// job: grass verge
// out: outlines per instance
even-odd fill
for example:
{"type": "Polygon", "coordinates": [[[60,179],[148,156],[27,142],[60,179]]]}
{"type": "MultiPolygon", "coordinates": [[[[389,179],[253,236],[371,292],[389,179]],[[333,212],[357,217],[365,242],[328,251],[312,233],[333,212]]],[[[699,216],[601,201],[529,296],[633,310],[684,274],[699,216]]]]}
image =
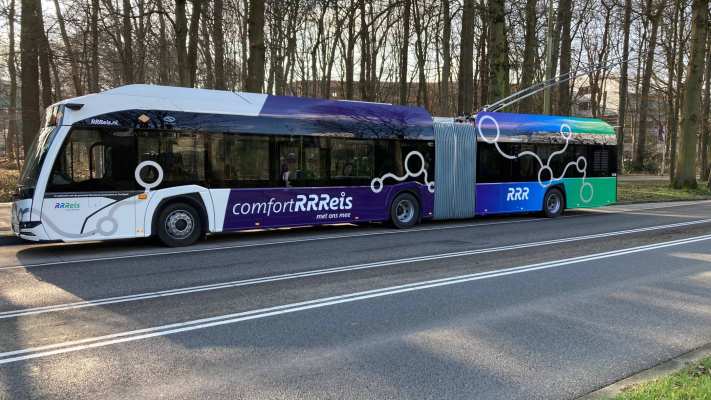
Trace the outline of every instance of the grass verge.
{"type": "Polygon", "coordinates": [[[711,356],[691,365],[680,371],[663,378],[631,387],[625,390],[612,400],[704,400],[711,400],[711,356]]]}
{"type": "Polygon", "coordinates": [[[19,171],[8,166],[6,161],[0,159],[0,202],[7,202],[11,201],[12,194],[16,189],[17,181],[19,177],[19,171]]]}
{"type": "Polygon", "coordinates": [[[666,201],[700,200],[711,199],[711,192],[701,183],[697,189],[687,189],[679,190],[671,188],[669,182],[665,181],[618,181],[618,188],[617,197],[618,203],[666,201]]]}

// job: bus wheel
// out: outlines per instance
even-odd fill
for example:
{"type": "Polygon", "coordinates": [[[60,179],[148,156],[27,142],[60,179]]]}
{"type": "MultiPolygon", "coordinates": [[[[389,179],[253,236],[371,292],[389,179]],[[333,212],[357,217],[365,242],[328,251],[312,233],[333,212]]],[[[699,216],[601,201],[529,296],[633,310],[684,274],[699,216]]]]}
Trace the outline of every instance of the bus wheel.
{"type": "Polygon", "coordinates": [[[161,242],[167,246],[172,247],[187,246],[195,243],[202,235],[202,222],[199,213],[193,206],[183,203],[172,203],[163,208],[159,216],[157,226],[158,236],[161,242]]]}
{"type": "Polygon", "coordinates": [[[411,193],[400,193],[394,200],[391,205],[390,211],[391,221],[395,227],[402,229],[411,227],[417,224],[420,214],[420,206],[418,201],[411,193]]]}
{"type": "Polygon", "coordinates": [[[564,208],[564,200],[562,192],[559,189],[553,188],[546,192],[544,199],[543,206],[543,212],[546,217],[550,218],[554,218],[562,215],[564,208]]]}

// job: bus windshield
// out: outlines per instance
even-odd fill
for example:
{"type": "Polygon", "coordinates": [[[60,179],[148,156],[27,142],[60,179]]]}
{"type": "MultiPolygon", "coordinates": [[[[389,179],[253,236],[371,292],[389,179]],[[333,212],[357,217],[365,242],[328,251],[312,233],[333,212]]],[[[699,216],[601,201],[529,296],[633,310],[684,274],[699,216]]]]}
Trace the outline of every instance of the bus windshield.
{"type": "Polygon", "coordinates": [[[57,130],[55,126],[48,126],[41,129],[26,154],[25,161],[18,184],[22,188],[34,188],[36,185],[43,161],[57,130]]]}

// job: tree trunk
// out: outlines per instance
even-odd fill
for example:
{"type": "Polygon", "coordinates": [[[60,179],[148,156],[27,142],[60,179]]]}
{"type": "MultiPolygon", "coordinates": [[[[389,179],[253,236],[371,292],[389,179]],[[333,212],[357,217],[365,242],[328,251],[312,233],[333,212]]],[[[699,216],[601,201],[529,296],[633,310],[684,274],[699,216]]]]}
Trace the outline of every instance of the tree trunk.
{"type": "Polygon", "coordinates": [[[424,42],[423,36],[425,36],[422,18],[423,18],[423,13],[421,13],[416,2],[412,2],[412,7],[414,10],[414,21],[416,36],[416,46],[415,50],[419,74],[418,83],[417,104],[429,109],[430,109],[427,85],[426,69],[427,53],[426,45],[424,42]]]}
{"type": "Polygon", "coordinates": [[[40,36],[40,40],[41,46],[39,50],[39,59],[40,75],[42,108],[45,108],[49,106],[53,103],[52,90],[51,67],[50,59],[51,51],[46,33],[44,27],[42,9],[40,8],[38,12],[38,19],[39,23],[38,28],[38,33],[40,36]]]}
{"type": "Polygon", "coordinates": [[[458,80],[458,114],[463,115],[473,113],[473,58],[474,36],[474,23],[475,13],[474,0],[464,0],[462,19],[462,26],[460,44],[460,64],[458,80]]]}
{"type": "Polygon", "coordinates": [[[322,98],[330,99],[331,95],[331,83],[334,63],[335,63],[337,47],[340,36],[341,38],[343,20],[339,18],[340,12],[338,2],[334,2],[333,16],[334,20],[335,28],[330,31],[333,38],[330,48],[326,54],[326,46],[324,46],[324,55],[323,60],[325,64],[325,70],[322,79],[322,98]]]}
{"type": "Polygon", "coordinates": [[[136,61],[133,67],[133,82],[146,82],[146,50],[147,40],[141,38],[147,38],[146,22],[147,18],[150,25],[150,15],[146,11],[146,0],[137,0],[138,14],[138,26],[135,33],[137,38],[140,38],[135,45],[136,49],[135,51],[137,56],[132,55],[132,61],[136,61]]]}
{"type": "Polygon", "coordinates": [[[403,0],[403,22],[402,43],[400,48],[399,67],[399,103],[405,105],[408,101],[408,55],[409,47],[410,25],[410,18],[412,5],[410,0],[403,0]]]}
{"type": "Polygon", "coordinates": [[[53,79],[52,85],[54,92],[54,99],[63,99],[64,97],[62,87],[62,83],[61,78],[56,60],[51,51],[50,50],[49,59],[50,63],[50,67],[52,74],[52,81],[53,79]]]}
{"type": "Polygon", "coordinates": [[[189,32],[187,56],[187,67],[188,69],[185,74],[188,80],[186,85],[189,87],[194,87],[196,82],[197,56],[199,33],[200,16],[202,9],[202,0],[193,0],[192,15],[191,13],[189,32]]]}
{"type": "Polygon", "coordinates": [[[641,93],[639,107],[639,121],[636,134],[635,143],[635,149],[632,164],[632,169],[636,171],[640,171],[644,169],[646,154],[646,148],[647,126],[648,112],[650,105],[650,99],[649,94],[653,70],[654,54],[656,46],[657,36],[660,19],[663,6],[659,5],[654,6],[650,0],[648,13],[651,24],[651,33],[649,38],[645,60],[645,66],[642,80],[641,93]]]}
{"type": "Polygon", "coordinates": [[[451,71],[451,54],[450,50],[451,42],[451,27],[450,0],[442,0],[442,21],[443,23],[441,44],[442,54],[441,86],[439,96],[439,112],[443,115],[449,114],[449,107],[450,103],[449,96],[449,88],[451,71]]]}
{"type": "Polygon", "coordinates": [[[674,100],[674,106],[673,110],[670,114],[671,118],[670,149],[670,179],[672,183],[676,174],[677,144],[679,113],[681,106],[681,100],[683,88],[683,73],[685,65],[684,59],[685,53],[684,27],[686,26],[684,7],[684,2],[681,0],[679,6],[681,10],[677,30],[677,42],[680,46],[677,50],[676,73],[675,74],[677,91],[674,100]]]}
{"type": "Polygon", "coordinates": [[[21,32],[20,36],[21,60],[21,75],[22,135],[25,152],[29,151],[30,146],[38,132],[40,124],[39,98],[40,100],[39,79],[38,50],[41,45],[43,32],[40,31],[39,10],[41,6],[40,0],[21,0],[21,32]]]}
{"type": "Polygon", "coordinates": [[[687,71],[687,80],[684,87],[680,128],[679,156],[677,162],[676,174],[672,185],[676,188],[693,188],[697,187],[695,162],[696,158],[696,137],[701,117],[701,94],[706,46],[706,36],[708,29],[708,12],[709,0],[692,0],[692,27],[690,55],[687,71]]]}
{"type": "Polygon", "coordinates": [[[133,55],[132,26],[132,8],[130,0],[123,0],[122,14],[123,36],[123,53],[122,68],[123,82],[127,84],[134,82],[133,55]]]}
{"type": "MultiPolygon", "coordinates": [[[[538,42],[536,34],[537,16],[537,9],[536,11],[537,0],[527,0],[525,10],[525,22],[524,51],[522,63],[522,70],[519,90],[527,88],[532,85],[536,71],[536,61],[538,42]]],[[[520,101],[519,112],[524,113],[535,113],[535,97],[529,97],[520,101]]]]}
{"type": "Polygon", "coordinates": [[[91,0],[91,20],[90,24],[91,34],[91,63],[90,68],[89,91],[93,93],[98,93],[100,89],[99,80],[99,33],[98,29],[99,11],[99,0],[91,0]]]}
{"type": "Polygon", "coordinates": [[[350,100],[354,98],[354,61],[355,63],[354,55],[357,38],[355,31],[355,7],[352,2],[348,21],[348,34],[346,42],[345,63],[345,98],[350,100]]]}
{"type": "MultiPolygon", "coordinates": [[[[311,71],[312,79],[311,84],[309,88],[309,93],[313,90],[314,97],[317,96],[318,90],[316,84],[319,80],[318,79],[318,52],[320,43],[324,34],[324,30],[323,23],[325,16],[326,11],[326,7],[322,7],[319,13],[319,17],[317,21],[317,29],[316,38],[310,52],[311,58],[311,71]]],[[[307,96],[309,95],[307,92],[307,96]]]]}
{"type": "Polygon", "coordinates": [[[208,88],[215,88],[215,77],[213,60],[212,58],[210,41],[211,39],[208,24],[206,23],[209,15],[209,2],[201,3],[203,8],[202,12],[204,20],[201,25],[202,39],[202,52],[205,68],[205,86],[208,88]]]}
{"type": "MultiPolygon", "coordinates": [[[[168,44],[164,11],[163,0],[158,0],[157,4],[159,15],[159,34],[158,38],[159,42],[158,57],[158,80],[160,84],[165,85],[169,84],[170,80],[168,61],[168,44]]],[[[177,23],[176,25],[176,31],[177,29],[177,23]]]]}
{"type": "Polygon", "coordinates": [[[72,81],[76,96],[81,96],[83,93],[81,82],[81,75],[80,73],[77,59],[68,35],[66,29],[64,18],[60,10],[59,0],[54,0],[55,9],[62,39],[68,56],[71,69],[72,81]]]}
{"type": "MultiPolygon", "coordinates": [[[[553,0],[548,0],[549,2],[547,25],[546,65],[545,78],[546,81],[550,81],[556,76],[557,68],[560,37],[560,31],[559,29],[562,24],[560,12],[557,15],[555,26],[554,24],[553,0]]],[[[544,90],[544,98],[543,113],[549,115],[553,112],[552,106],[553,88],[550,87],[544,90]]]]}
{"type": "Polygon", "coordinates": [[[479,11],[481,24],[481,31],[478,39],[477,50],[478,59],[477,60],[477,71],[474,71],[473,92],[473,110],[479,109],[481,105],[487,105],[489,86],[489,64],[487,43],[488,41],[488,32],[489,30],[487,13],[480,11],[486,9],[484,0],[482,0],[479,11]]]}
{"type": "Polygon", "coordinates": [[[177,66],[179,78],[179,84],[182,86],[187,86],[189,79],[187,73],[188,69],[187,52],[187,36],[188,32],[186,12],[186,0],[175,0],[175,38],[177,58],[177,66]]]}
{"type": "MultiPolygon", "coordinates": [[[[572,6],[573,0],[561,0],[559,4],[559,10],[560,20],[562,21],[561,32],[560,57],[560,74],[565,74],[570,72],[571,62],[571,32],[572,6]]],[[[565,80],[558,85],[557,103],[558,105],[556,112],[560,115],[569,115],[571,111],[571,102],[570,85],[568,80],[565,80]]]]}
{"type": "Polygon", "coordinates": [[[508,46],[505,22],[505,7],[504,0],[489,0],[488,14],[489,22],[488,46],[489,60],[489,86],[487,104],[490,104],[495,101],[506,96],[510,93],[509,74],[509,63],[508,46]]]}
{"type": "Polygon", "coordinates": [[[681,38],[677,31],[683,26],[680,23],[680,17],[682,13],[682,0],[675,0],[674,13],[672,21],[672,31],[670,36],[671,44],[668,48],[666,61],[668,74],[666,99],[667,103],[667,108],[666,112],[667,116],[666,127],[668,131],[665,141],[665,149],[663,155],[662,173],[668,166],[668,170],[670,177],[670,183],[674,173],[675,165],[670,159],[674,156],[671,148],[676,144],[675,139],[678,122],[675,114],[678,111],[676,107],[676,99],[678,96],[675,92],[676,73],[678,69],[676,65],[677,61],[677,52],[682,53],[684,44],[680,43],[681,38]]]}
{"type": "Polygon", "coordinates": [[[629,49],[630,31],[632,7],[632,0],[625,0],[623,23],[623,50],[622,57],[623,61],[620,72],[619,97],[619,105],[617,141],[618,151],[618,156],[617,160],[618,166],[618,174],[624,173],[624,138],[626,119],[628,87],[628,69],[629,49]]]}
{"type": "Polygon", "coordinates": [[[264,0],[250,0],[249,5],[248,31],[249,41],[248,75],[245,89],[250,92],[261,93],[263,90],[265,71],[264,72],[265,60],[264,27],[265,13],[264,0]]]}
{"type": "Polygon", "coordinates": [[[226,90],[226,85],[224,67],[224,42],[223,19],[223,0],[214,0],[213,11],[213,28],[212,33],[215,52],[215,65],[214,69],[215,79],[215,89],[222,90],[226,90]]]}
{"type": "Polygon", "coordinates": [[[705,85],[704,90],[701,129],[701,133],[702,137],[701,144],[699,161],[700,175],[703,182],[708,182],[711,172],[709,169],[709,156],[711,140],[711,33],[707,32],[706,58],[705,85]]]}
{"type": "Polygon", "coordinates": [[[360,14],[361,19],[360,24],[361,56],[360,85],[361,99],[367,101],[369,100],[369,84],[371,63],[370,36],[367,21],[366,4],[366,0],[360,0],[360,14]]]}
{"type": "Polygon", "coordinates": [[[8,25],[9,33],[8,38],[9,42],[8,47],[8,72],[10,80],[8,116],[7,149],[10,161],[19,162],[20,155],[17,149],[17,128],[16,119],[17,97],[17,73],[16,68],[15,45],[15,0],[10,0],[8,15],[8,25]]]}

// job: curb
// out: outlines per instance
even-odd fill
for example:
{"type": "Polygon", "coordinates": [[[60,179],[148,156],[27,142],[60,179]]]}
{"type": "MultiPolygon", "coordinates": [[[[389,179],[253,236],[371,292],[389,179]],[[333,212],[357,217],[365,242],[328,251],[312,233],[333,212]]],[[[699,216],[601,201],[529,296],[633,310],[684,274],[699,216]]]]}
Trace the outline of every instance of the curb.
{"type": "Polygon", "coordinates": [[[711,356],[711,344],[708,344],[666,361],[654,367],[642,371],[578,398],[576,400],[597,400],[610,399],[616,396],[629,387],[658,379],[683,369],[690,364],[695,363],[704,358],[711,356]]]}
{"type": "Polygon", "coordinates": [[[684,199],[662,200],[656,200],[634,201],[629,201],[617,202],[610,205],[624,205],[647,204],[669,203],[690,202],[688,203],[696,202],[700,202],[707,201],[711,200],[711,196],[697,199],[684,199]]]}

